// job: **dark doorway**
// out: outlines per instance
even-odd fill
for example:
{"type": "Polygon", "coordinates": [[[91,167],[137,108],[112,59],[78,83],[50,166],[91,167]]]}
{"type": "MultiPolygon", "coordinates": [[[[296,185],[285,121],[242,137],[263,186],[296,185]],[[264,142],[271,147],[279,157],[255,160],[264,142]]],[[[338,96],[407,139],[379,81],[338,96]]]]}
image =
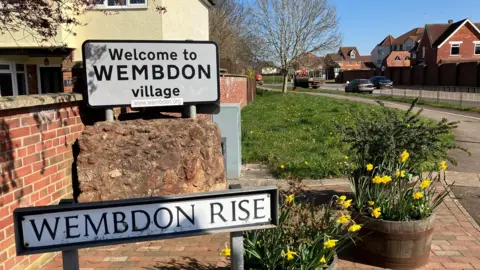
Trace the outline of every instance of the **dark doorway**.
{"type": "Polygon", "coordinates": [[[63,86],[62,79],[63,79],[61,67],[40,67],[40,71],[41,89],[42,93],[54,93],[63,92],[63,86]]]}

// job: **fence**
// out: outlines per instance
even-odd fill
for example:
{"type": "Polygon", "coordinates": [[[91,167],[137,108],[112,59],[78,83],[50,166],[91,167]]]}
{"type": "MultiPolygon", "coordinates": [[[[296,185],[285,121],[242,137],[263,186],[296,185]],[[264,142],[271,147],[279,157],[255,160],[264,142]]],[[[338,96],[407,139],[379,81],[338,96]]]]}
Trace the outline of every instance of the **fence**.
{"type": "MultiPolygon", "coordinates": [[[[400,85],[409,86],[413,85],[418,86],[436,86],[461,87],[478,88],[473,91],[480,93],[480,65],[476,62],[469,62],[465,63],[454,63],[434,65],[409,67],[401,67],[387,68],[383,73],[381,69],[361,70],[342,71],[337,78],[337,82],[345,83],[354,79],[368,79],[374,76],[383,75],[388,77],[393,81],[395,85],[400,85]]],[[[458,88],[455,88],[454,91],[463,91],[458,88]]]]}
{"type": "Polygon", "coordinates": [[[456,104],[462,106],[469,106],[480,107],[480,93],[457,92],[441,91],[437,91],[418,89],[409,89],[406,88],[402,89],[386,89],[376,90],[375,92],[380,95],[387,96],[392,96],[410,98],[417,98],[421,100],[438,102],[442,102],[456,104]]]}

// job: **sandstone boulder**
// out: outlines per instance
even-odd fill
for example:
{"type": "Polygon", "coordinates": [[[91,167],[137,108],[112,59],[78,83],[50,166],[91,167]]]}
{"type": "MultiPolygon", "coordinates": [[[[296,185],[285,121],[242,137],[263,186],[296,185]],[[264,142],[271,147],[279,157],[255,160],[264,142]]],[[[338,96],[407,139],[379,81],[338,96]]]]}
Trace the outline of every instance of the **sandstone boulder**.
{"type": "Polygon", "coordinates": [[[102,122],[86,128],[79,140],[80,151],[77,161],[77,166],[80,192],[78,202],[86,202],[112,200],[210,191],[227,189],[226,177],[221,149],[221,133],[216,124],[209,121],[189,119],[158,119],[156,120],[136,120],[120,122],[102,122]]]}

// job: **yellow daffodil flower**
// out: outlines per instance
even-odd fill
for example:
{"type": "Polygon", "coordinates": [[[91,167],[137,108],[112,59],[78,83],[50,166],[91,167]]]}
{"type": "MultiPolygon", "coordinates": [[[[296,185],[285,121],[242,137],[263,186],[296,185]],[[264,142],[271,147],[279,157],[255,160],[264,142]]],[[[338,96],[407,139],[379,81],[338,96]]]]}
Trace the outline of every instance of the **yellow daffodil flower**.
{"type": "Polygon", "coordinates": [[[374,201],[368,201],[369,206],[373,206],[375,203],[374,201]]]}
{"type": "Polygon", "coordinates": [[[403,163],[406,162],[409,157],[409,153],[405,150],[404,150],[401,155],[400,157],[400,161],[403,163]]]}
{"type": "Polygon", "coordinates": [[[423,198],[423,193],[421,192],[416,192],[413,194],[413,198],[414,200],[418,200],[422,198],[423,198]]]}
{"type": "Polygon", "coordinates": [[[287,251],[284,256],[287,257],[287,260],[291,260],[294,259],[294,255],[298,254],[297,253],[289,250],[288,248],[287,251]]]}
{"type": "Polygon", "coordinates": [[[280,167],[282,169],[286,168],[285,167],[285,165],[281,164],[280,167]]]}
{"type": "Polygon", "coordinates": [[[351,225],[348,229],[349,232],[355,232],[361,229],[361,225],[355,224],[353,225],[351,225]]]}
{"type": "Polygon", "coordinates": [[[366,167],[367,171],[372,171],[374,167],[373,164],[367,164],[366,167]]]}
{"type": "Polygon", "coordinates": [[[325,242],[324,243],[324,247],[327,248],[331,248],[335,247],[337,242],[338,242],[338,240],[334,240],[330,239],[325,242]]]}
{"type": "Polygon", "coordinates": [[[347,156],[344,157],[346,161],[347,160],[350,158],[347,156]]]}
{"type": "Polygon", "coordinates": [[[381,182],[385,184],[386,184],[392,181],[392,178],[389,176],[384,176],[381,178],[381,182]]]}
{"type": "Polygon", "coordinates": [[[344,215],[340,216],[337,220],[337,223],[344,224],[348,223],[350,221],[351,217],[348,215],[344,215]]]}
{"type": "Polygon", "coordinates": [[[227,257],[229,257],[231,254],[231,250],[227,247],[221,251],[220,254],[221,255],[227,257]]]}
{"type": "Polygon", "coordinates": [[[396,173],[396,178],[402,177],[401,178],[405,177],[405,170],[397,170],[396,173]]]}
{"type": "Polygon", "coordinates": [[[429,187],[430,187],[432,181],[428,180],[430,179],[426,179],[424,180],[420,183],[420,187],[421,189],[425,189],[429,187]]]}
{"type": "Polygon", "coordinates": [[[383,181],[382,177],[381,177],[377,175],[378,176],[375,176],[372,180],[373,183],[378,184],[382,183],[383,181]]]}
{"type": "Polygon", "coordinates": [[[412,126],[409,124],[407,124],[407,128],[410,128],[412,126]]]}
{"type": "Polygon", "coordinates": [[[325,256],[322,256],[321,260],[320,258],[320,263],[325,264],[326,264],[326,261],[325,256]]]}
{"type": "Polygon", "coordinates": [[[376,218],[379,218],[381,214],[381,209],[382,208],[378,207],[374,209],[373,208],[371,215],[376,218]]]}
{"type": "Polygon", "coordinates": [[[440,169],[442,170],[446,170],[447,168],[447,166],[446,161],[442,161],[440,165],[440,169]]]}
{"type": "Polygon", "coordinates": [[[303,162],[307,165],[309,165],[309,163],[307,161],[303,162]]]}
{"type": "Polygon", "coordinates": [[[343,206],[346,210],[349,206],[350,207],[352,200],[352,199],[348,200],[347,200],[343,202],[343,206]]]}
{"type": "Polygon", "coordinates": [[[294,202],[294,194],[292,194],[287,196],[286,197],[285,201],[288,205],[289,204],[294,202]]]}

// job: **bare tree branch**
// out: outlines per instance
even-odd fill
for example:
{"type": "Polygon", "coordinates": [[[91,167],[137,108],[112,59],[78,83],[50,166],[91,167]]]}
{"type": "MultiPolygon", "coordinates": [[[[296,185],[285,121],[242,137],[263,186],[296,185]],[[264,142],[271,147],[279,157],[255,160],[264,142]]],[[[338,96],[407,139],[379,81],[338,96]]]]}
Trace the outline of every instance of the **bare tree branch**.
{"type": "Polygon", "coordinates": [[[337,48],[341,43],[341,36],[338,30],[339,22],[335,7],[328,4],[326,0],[254,0],[250,8],[252,19],[252,23],[255,27],[257,45],[262,48],[257,51],[262,53],[262,58],[267,61],[274,63],[276,67],[280,68],[284,77],[284,83],[283,92],[287,92],[287,78],[296,61],[299,57],[308,53],[324,53],[337,48]]]}

